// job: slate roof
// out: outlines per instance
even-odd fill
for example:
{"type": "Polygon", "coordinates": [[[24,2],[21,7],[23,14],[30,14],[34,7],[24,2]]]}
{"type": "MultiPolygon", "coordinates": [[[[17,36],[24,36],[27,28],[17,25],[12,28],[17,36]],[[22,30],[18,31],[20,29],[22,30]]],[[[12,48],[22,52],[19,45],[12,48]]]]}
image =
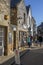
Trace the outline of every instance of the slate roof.
{"type": "Polygon", "coordinates": [[[27,15],[29,12],[30,5],[28,5],[27,7],[26,5],[27,15]]]}
{"type": "Polygon", "coordinates": [[[16,7],[16,5],[22,0],[11,0],[10,7],[12,8],[16,7]]]}
{"type": "Polygon", "coordinates": [[[40,27],[43,28],[43,22],[37,27],[40,28],[40,27]]]}

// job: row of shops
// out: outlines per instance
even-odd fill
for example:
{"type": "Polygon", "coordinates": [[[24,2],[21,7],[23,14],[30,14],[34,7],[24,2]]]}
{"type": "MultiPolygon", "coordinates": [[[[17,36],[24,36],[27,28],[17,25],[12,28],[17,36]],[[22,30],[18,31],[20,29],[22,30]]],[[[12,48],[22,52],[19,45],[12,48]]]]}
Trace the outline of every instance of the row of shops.
{"type": "MultiPolygon", "coordinates": [[[[6,3],[5,2],[4,0],[3,1],[1,0],[0,3],[1,8],[0,11],[0,56],[5,55],[9,55],[13,53],[15,49],[21,47],[22,46],[26,46],[27,44],[27,43],[26,39],[28,34],[31,34],[31,32],[29,32],[29,28],[28,27],[30,26],[29,21],[30,23],[29,15],[30,17],[32,16],[28,14],[31,14],[31,10],[29,13],[29,10],[30,6],[28,6],[27,10],[25,4],[24,6],[24,1],[23,0],[19,0],[17,3],[13,3],[17,5],[12,5],[14,6],[10,8],[10,2],[6,0],[6,3]],[[27,15],[27,11],[28,9],[28,13],[27,15]],[[5,4],[7,3],[9,4],[5,4]],[[19,4],[18,5],[18,3],[19,3],[19,4]]],[[[15,1],[17,0],[13,0],[15,1]]],[[[12,4],[12,1],[11,2],[12,4]]],[[[31,23],[31,25],[32,25],[32,24],[31,23]]],[[[31,28],[32,28],[32,27],[31,26],[31,28]]]]}
{"type": "Polygon", "coordinates": [[[17,34],[18,36],[17,31],[16,29],[16,31],[12,30],[8,31],[9,30],[7,26],[1,26],[0,29],[0,55],[9,55],[10,53],[14,53],[12,52],[16,49],[16,45],[18,42],[18,45],[19,47],[24,46],[26,45],[26,41],[27,33],[26,31],[18,31],[19,35],[18,37],[17,34]],[[17,40],[17,43],[16,42],[17,40]],[[24,43],[24,41],[25,41],[25,42],[24,43]]]}

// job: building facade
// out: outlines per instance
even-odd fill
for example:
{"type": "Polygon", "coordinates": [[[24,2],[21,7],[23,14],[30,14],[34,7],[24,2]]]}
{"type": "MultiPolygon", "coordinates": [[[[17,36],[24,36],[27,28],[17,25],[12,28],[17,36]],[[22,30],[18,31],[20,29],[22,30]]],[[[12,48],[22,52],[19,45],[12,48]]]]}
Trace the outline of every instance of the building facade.
{"type": "Polygon", "coordinates": [[[43,22],[38,26],[37,27],[37,34],[38,36],[42,36],[43,38],[43,22]]]}
{"type": "MultiPolygon", "coordinates": [[[[20,1],[20,0],[19,1],[19,2],[14,1],[17,3],[15,4],[11,7],[11,13],[12,11],[11,18],[12,16],[11,21],[12,23],[13,21],[12,25],[16,25],[16,31],[15,32],[17,36],[19,37],[15,37],[19,39],[18,40],[16,38],[15,42],[17,40],[18,42],[18,47],[20,47],[26,44],[23,42],[23,38],[26,42],[27,30],[28,32],[27,25],[27,21],[26,23],[27,19],[27,13],[25,5],[23,0],[20,1]],[[16,13],[14,13],[15,10],[16,13]],[[18,34],[19,35],[17,35],[17,34],[18,34]]],[[[14,29],[13,28],[13,30],[14,30],[14,29]]],[[[15,43],[16,45],[16,42],[15,43]]]]}
{"type": "Polygon", "coordinates": [[[11,55],[9,54],[14,53],[14,50],[17,49],[22,46],[26,46],[27,44],[26,40],[27,36],[27,35],[31,33],[32,36],[33,34],[33,29],[32,25],[33,27],[32,18],[32,14],[30,4],[27,8],[26,5],[25,7],[24,0],[16,0],[18,1],[14,0],[2,0],[4,1],[0,0],[0,53],[1,57],[3,55],[11,55]],[[29,30],[30,27],[30,32],[29,30]],[[32,29],[32,34],[31,32],[32,29]]]}
{"type": "Polygon", "coordinates": [[[36,34],[37,36],[37,31],[36,22],[33,16],[32,19],[32,29],[33,41],[35,41],[37,37],[36,34]]]}
{"type": "Polygon", "coordinates": [[[31,32],[32,28],[32,13],[31,6],[29,4],[27,7],[26,5],[27,13],[27,20],[28,32],[29,35],[32,35],[32,30],[31,32]]]}
{"type": "Polygon", "coordinates": [[[9,29],[8,31],[9,27],[8,28],[10,21],[10,17],[9,19],[10,15],[10,11],[9,8],[10,10],[9,0],[8,1],[4,0],[2,0],[4,1],[0,0],[0,55],[2,56],[3,55],[7,55],[8,53],[8,35],[9,29]]]}
{"type": "Polygon", "coordinates": [[[27,11],[26,11],[26,8],[24,3],[24,0],[21,1],[17,8],[18,8],[18,11],[17,11],[17,18],[18,18],[18,21],[17,22],[18,22],[18,30],[19,30],[19,46],[25,46],[27,44],[25,43],[26,42],[27,32],[29,30],[27,29],[27,11]],[[25,42],[24,41],[25,41],[25,42]]]}
{"type": "Polygon", "coordinates": [[[36,22],[33,16],[32,18],[32,25],[33,31],[33,35],[34,37],[37,33],[36,26],[36,22]]]}
{"type": "Polygon", "coordinates": [[[31,5],[27,5],[29,6],[26,6],[27,12],[27,22],[28,30],[30,30],[29,34],[32,36],[34,36],[36,33],[36,22],[33,16],[32,17],[32,12],[31,5]]]}

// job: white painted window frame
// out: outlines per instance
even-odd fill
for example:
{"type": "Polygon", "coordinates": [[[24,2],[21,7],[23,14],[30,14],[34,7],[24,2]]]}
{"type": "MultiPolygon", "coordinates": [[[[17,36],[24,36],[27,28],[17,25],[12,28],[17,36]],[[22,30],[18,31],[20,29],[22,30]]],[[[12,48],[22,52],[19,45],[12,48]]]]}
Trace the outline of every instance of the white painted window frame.
{"type": "Polygon", "coordinates": [[[2,46],[1,44],[0,49],[2,49],[2,55],[4,55],[4,28],[0,28],[0,32],[3,34],[0,36],[0,38],[2,38],[0,41],[1,43],[2,41],[2,46]]]}

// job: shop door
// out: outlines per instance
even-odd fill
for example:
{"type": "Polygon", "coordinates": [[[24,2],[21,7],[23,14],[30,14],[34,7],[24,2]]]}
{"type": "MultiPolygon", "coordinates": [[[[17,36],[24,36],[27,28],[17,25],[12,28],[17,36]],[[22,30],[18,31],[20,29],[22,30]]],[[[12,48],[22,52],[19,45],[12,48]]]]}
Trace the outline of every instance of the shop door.
{"type": "Polygon", "coordinates": [[[7,49],[8,51],[7,46],[7,26],[4,30],[4,55],[7,55],[8,52],[7,49]]]}
{"type": "Polygon", "coordinates": [[[4,55],[5,51],[5,41],[6,41],[5,37],[4,33],[5,35],[5,28],[0,27],[0,56],[4,55]]]}
{"type": "Polygon", "coordinates": [[[14,39],[13,48],[13,52],[16,48],[16,31],[14,31],[14,39]]]}

